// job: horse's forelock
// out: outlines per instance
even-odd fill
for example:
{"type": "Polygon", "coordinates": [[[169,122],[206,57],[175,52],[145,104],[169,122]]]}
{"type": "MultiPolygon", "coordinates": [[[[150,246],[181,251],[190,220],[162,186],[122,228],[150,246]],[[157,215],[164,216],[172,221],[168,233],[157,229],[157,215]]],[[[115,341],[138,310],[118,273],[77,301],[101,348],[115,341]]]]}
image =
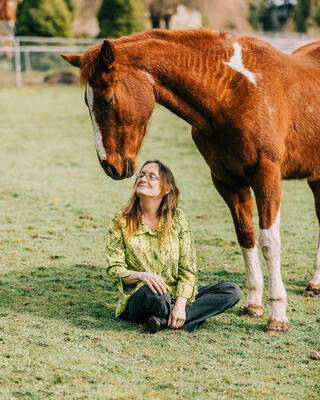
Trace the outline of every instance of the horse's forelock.
{"type": "Polygon", "coordinates": [[[80,77],[80,81],[83,85],[84,84],[90,80],[94,74],[98,63],[102,44],[100,42],[99,44],[89,49],[85,52],[83,54],[81,58],[80,77]]]}

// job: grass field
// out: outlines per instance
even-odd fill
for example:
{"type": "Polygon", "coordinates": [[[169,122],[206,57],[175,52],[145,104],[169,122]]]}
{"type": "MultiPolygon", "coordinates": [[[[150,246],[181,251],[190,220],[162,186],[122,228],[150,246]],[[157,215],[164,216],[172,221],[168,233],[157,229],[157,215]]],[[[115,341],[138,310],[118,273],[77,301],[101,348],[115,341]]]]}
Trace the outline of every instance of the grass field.
{"type": "MultiPolygon", "coordinates": [[[[253,320],[239,316],[245,297],[234,309],[209,321],[194,334],[167,330],[154,335],[145,334],[135,325],[118,321],[114,316],[116,293],[107,280],[104,264],[104,234],[109,219],[131,194],[133,179],[116,182],[105,176],[96,157],[90,119],[83,100],[83,90],[77,87],[23,87],[22,90],[1,86],[0,142],[0,399],[273,399],[320,399],[320,362],[309,358],[310,350],[320,349],[320,299],[300,296],[313,268],[318,232],[311,193],[304,182],[284,182],[282,209],[282,273],[288,293],[288,314],[291,325],[287,334],[271,336],[264,333],[268,310],[267,294],[265,298],[266,312],[261,319],[253,320]]],[[[148,134],[139,157],[139,163],[147,159],[159,158],[172,168],[181,191],[180,205],[190,217],[197,249],[200,285],[227,279],[237,282],[246,295],[244,268],[229,211],[212,186],[208,169],[192,142],[189,126],[159,106],[153,115],[148,134]]]]}

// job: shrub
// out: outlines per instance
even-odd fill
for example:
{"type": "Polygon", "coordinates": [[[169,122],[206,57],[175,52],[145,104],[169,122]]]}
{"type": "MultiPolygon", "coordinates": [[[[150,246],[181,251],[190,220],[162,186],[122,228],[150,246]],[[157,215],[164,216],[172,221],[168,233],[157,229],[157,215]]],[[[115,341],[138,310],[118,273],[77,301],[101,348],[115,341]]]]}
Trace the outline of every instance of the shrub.
{"type": "Polygon", "coordinates": [[[19,35],[31,36],[68,37],[72,36],[72,16],[71,11],[73,4],[71,0],[66,1],[64,0],[25,0],[18,5],[17,16],[16,34],[19,35]]]}
{"type": "Polygon", "coordinates": [[[143,31],[145,28],[145,23],[143,15],[143,8],[141,0],[103,0],[103,1],[98,13],[98,18],[100,29],[99,37],[119,37],[134,32],[143,31]]]}

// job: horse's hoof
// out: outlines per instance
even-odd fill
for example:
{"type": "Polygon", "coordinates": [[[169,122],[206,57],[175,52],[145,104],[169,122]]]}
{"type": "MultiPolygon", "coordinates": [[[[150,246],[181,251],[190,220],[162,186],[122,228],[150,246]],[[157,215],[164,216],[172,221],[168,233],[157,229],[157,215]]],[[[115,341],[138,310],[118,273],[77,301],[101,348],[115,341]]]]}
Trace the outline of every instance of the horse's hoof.
{"type": "Polygon", "coordinates": [[[311,284],[309,283],[306,289],[303,294],[303,296],[308,297],[316,297],[320,295],[320,284],[311,284]]]}
{"type": "Polygon", "coordinates": [[[315,360],[320,360],[320,351],[312,350],[310,354],[310,357],[315,360]]]}
{"type": "Polygon", "coordinates": [[[242,312],[241,315],[244,316],[248,316],[252,318],[258,318],[262,316],[264,311],[264,307],[261,305],[253,304],[249,304],[249,305],[244,307],[242,312]]]}
{"type": "Polygon", "coordinates": [[[279,321],[270,317],[269,317],[266,328],[266,333],[270,334],[274,334],[283,333],[287,331],[289,327],[289,321],[279,321]]]}

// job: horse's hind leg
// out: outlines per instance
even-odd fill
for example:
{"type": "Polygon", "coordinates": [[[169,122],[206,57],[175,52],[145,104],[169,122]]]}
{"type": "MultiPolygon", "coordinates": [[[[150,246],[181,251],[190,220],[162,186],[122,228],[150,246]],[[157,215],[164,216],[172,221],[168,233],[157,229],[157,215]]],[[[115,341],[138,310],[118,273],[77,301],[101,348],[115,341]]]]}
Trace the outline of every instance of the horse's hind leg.
{"type": "MultiPolygon", "coordinates": [[[[304,293],[304,296],[313,297],[320,295],[320,234],[319,232],[318,248],[316,257],[314,265],[314,271],[312,276],[310,280],[304,293]]],[[[320,225],[320,180],[316,180],[318,181],[308,182],[308,183],[314,195],[316,214],[320,225]]]]}
{"type": "Polygon", "coordinates": [[[262,316],[264,310],[262,305],[263,287],[264,283],[263,276],[258,256],[258,250],[255,241],[254,228],[252,219],[253,213],[253,204],[249,187],[245,186],[236,188],[232,188],[226,183],[216,178],[212,175],[214,185],[229,207],[232,215],[238,239],[243,255],[246,268],[248,294],[243,311],[243,315],[247,315],[254,318],[262,316]]]}

